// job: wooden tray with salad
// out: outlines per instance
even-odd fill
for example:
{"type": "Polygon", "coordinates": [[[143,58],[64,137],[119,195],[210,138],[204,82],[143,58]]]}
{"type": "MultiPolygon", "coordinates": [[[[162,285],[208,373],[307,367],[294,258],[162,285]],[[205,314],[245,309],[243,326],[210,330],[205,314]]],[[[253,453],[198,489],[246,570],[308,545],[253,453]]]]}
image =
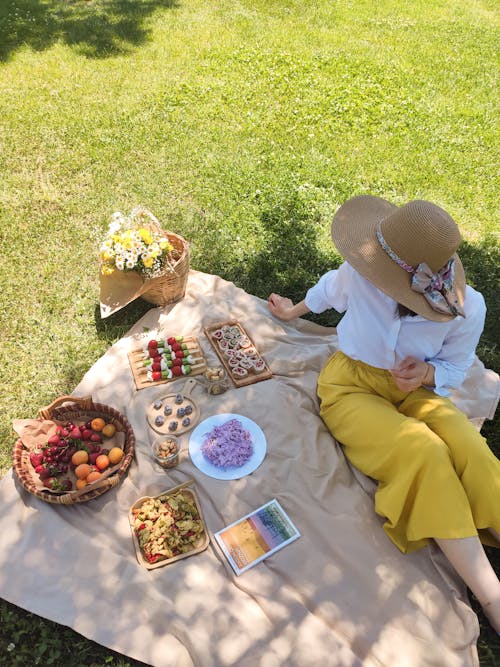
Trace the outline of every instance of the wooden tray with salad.
{"type": "Polygon", "coordinates": [[[148,569],[155,569],[201,552],[209,546],[209,537],[196,493],[190,486],[194,480],[190,480],[156,496],[145,496],[138,499],[130,508],[129,519],[138,562],[148,569]]]}

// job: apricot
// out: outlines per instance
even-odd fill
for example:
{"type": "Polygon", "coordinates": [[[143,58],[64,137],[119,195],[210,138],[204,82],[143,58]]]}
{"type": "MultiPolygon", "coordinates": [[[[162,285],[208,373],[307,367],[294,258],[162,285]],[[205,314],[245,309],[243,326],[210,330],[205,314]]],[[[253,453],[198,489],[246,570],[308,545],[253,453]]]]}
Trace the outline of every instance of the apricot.
{"type": "Polygon", "coordinates": [[[73,465],[78,466],[81,464],[83,464],[87,463],[89,459],[88,452],[85,450],[77,450],[72,456],[71,461],[73,465]]]}
{"type": "Polygon", "coordinates": [[[113,447],[108,451],[108,456],[110,463],[114,465],[115,464],[119,463],[122,459],[124,455],[124,454],[123,450],[119,447],[113,447]]]}
{"type": "Polygon", "coordinates": [[[114,425],[110,423],[105,425],[102,429],[102,434],[106,437],[110,438],[114,435],[116,431],[116,427],[114,425]]]}
{"type": "Polygon", "coordinates": [[[102,477],[102,473],[97,470],[94,470],[87,476],[86,481],[89,484],[93,482],[102,477]]]}
{"type": "Polygon", "coordinates": [[[88,475],[92,472],[92,468],[89,464],[85,463],[82,463],[75,468],[75,474],[78,479],[86,479],[88,475]]]}
{"type": "Polygon", "coordinates": [[[91,420],[91,428],[95,431],[102,431],[106,424],[106,422],[101,418],[98,417],[91,420]]]}
{"type": "Polygon", "coordinates": [[[87,480],[85,479],[77,479],[77,480],[75,484],[76,489],[79,490],[83,488],[87,485],[87,480]]]}
{"type": "Polygon", "coordinates": [[[102,454],[97,457],[95,464],[98,469],[98,470],[102,470],[106,469],[109,465],[110,461],[107,455],[103,454],[102,454]]]}

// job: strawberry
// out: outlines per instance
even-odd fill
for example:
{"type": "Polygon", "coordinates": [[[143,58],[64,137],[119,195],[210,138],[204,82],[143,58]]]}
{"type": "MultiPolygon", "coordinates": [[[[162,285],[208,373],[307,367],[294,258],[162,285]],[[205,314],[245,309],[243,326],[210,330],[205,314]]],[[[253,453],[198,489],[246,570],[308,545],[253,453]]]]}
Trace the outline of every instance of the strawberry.
{"type": "Polygon", "coordinates": [[[31,465],[35,468],[42,465],[43,461],[44,458],[42,453],[32,452],[31,452],[29,456],[31,465]]]}
{"type": "Polygon", "coordinates": [[[51,476],[51,472],[48,466],[40,465],[35,468],[35,472],[39,475],[40,479],[44,480],[51,476]]]}
{"type": "Polygon", "coordinates": [[[59,435],[55,434],[50,437],[47,442],[48,442],[49,445],[58,446],[62,443],[61,439],[59,435]]]}
{"type": "Polygon", "coordinates": [[[93,432],[92,430],[88,428],[83,428],[85,429],[81,430],[81,438],[85,441],[90,440],[91,436],[92,436],[93,432]]]}
{"type": "Polygon", "coordinates": [[[93,442],[102,442],[102,436],[98,433],[92,433],[92,434],[90,437],[90,441],[93,442]]]}
{"type": "Polygon", "coordinates": [[[182,375],[182,370],[180,365],[178,366],[173,366],[172,368],[172,372],[175,376],[179,376],[182,375]]]}
{"type": "Polygon", "coordinates": [[[73,428],[69,434],[69,437],[73,440],[80,440],[81,438],[81,432],[79,428],[77,427],[73,427],[73,428]]]}

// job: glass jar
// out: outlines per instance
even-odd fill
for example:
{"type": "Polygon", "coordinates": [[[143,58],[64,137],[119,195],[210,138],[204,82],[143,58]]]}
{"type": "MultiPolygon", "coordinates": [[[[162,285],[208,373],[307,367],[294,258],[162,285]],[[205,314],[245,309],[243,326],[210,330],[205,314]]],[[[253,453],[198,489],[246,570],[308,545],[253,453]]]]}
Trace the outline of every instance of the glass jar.
{"type": "Polygon", "coordinates": [[[221,367],[207,367],[203,374],[207,391],[209,395],[218,395],[224,393],[229,387],[229,382],[225,370],[221,367]]]}
{"type": "Polygon", "coordinates": [[[163,468],[172,468],[178,465],[179,461],[180,445],[179,439],[175,436],[171,435],[165,435],[155,440],[152,445],[152,452],[154,460],[163,468]]]}

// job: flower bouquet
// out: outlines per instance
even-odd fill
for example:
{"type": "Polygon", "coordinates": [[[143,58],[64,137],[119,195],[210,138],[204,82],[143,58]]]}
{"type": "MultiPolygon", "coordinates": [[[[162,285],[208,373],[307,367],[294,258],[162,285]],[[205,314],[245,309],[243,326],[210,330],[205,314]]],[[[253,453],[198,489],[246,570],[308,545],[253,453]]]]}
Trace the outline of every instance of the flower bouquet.
{"type": "Polygon", "coordinates": [[[156,305],[166,305],[177,301],[184,296],[189,266],[189,246],[183,238],[171,232],[164,231],[152,213],[143,207],[135,207],[128,217],[119,212],[114,213],[110,224],[99,249],[101,296],[101,316],[106,317],[139,296],[156,305]]]}

